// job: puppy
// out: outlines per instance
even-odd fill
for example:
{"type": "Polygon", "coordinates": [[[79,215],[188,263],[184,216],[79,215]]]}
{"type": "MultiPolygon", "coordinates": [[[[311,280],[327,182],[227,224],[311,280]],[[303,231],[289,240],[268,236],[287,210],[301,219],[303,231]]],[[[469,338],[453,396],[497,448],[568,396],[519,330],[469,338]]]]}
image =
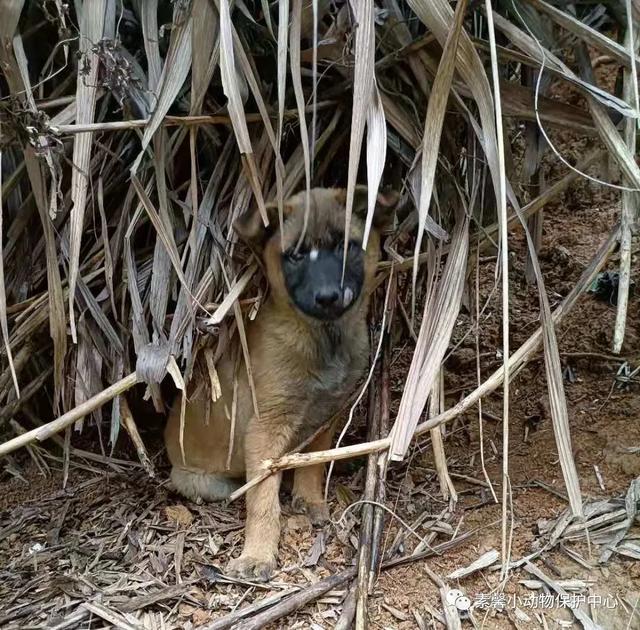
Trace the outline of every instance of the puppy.
{"type": "MultiPolygon", "coordinates": [[[[211,501],[227,498],[244,477],[248,480],[261,471],[262,460],[280,457],[323,425],[344,405],[367,366],[369,354],[367,312],[380,250],[380,229],[390,221],[398,194],[379,194],[366,252],[362,248],[367,198],[366,187],[357,187],[348,240],[347,260],[343,278],[346,191],[339,189],[313,189],[305,230],[305,192],[296,195],[285,201],[283,226],[280,230],[276,206],[269,205],[270,223],[266,229],[256,209],[237,221],[235,229],[262,259],[270,287],[269,296],[246,330],[253,384],[258,410],[256,414],[246,366],[226,355],[217,364],[222,396],[213,403],[203,387],[186,404],[183,462],[180,446],[180,401],[172,408],[165,433],[166,448],[172,465],[171,479],[177,491],[189,498],[211,501]],[[236,378],[236,419],[233,439],[230,420],[236,378]]],[[[244,550],[238,559],[230,561],[229,574],[253,580],[267,581],[276,566],[280,530],[279,475],[273,475],[248,491],[244,550]]],[[[307,513],[313,522],[320,522],[329,516],[323,496],[324,465],[296,469],[294,477],[293,508],[307,513]]],[[[319,435],[309,447],[310,452],[330,448],[334,428],[319,435]]]]}

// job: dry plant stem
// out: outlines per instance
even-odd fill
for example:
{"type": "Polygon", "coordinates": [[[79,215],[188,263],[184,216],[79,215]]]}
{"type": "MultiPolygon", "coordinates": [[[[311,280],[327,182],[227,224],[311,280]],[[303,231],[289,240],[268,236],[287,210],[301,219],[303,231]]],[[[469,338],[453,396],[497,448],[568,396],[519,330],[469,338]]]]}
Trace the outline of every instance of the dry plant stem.
{"type": "Polygon", "coordinates": [[[502,278],[502,331],[503,353],[503,452],[502,533],[502,563],[501,580],[506,580],[509,563],[510,549],[507,536],[508,506],[507,502],[508,496],[507,492],[509,477],[509,370],[510,364],[509,337],[509,297],[508,252],[508,220],[506,200],[506,182],[503,131],[498,67],[492,5],[491,0],[486,0],[487,23],[490,43],[490,51],[494,96],[500,189],[496,192],[499,210],[500,254],[500,271],[502,278]]]}
{"type": "MultiPolygon", "coordinates": [[[[622,194],[621,228],[620,247],[620,266],[617,299],[617,308],[612,350],[616,355],[621,352],[625,334],[630,283],[632,227],[638,214],[638,194],[623,189],[622,194]]],[[[624,125],[624,140],[632,155],[636,155],[636,127],[637,121],[631,118],[626,118],[624,125]]],[[[637,97],[637,84],[634,85],[633,74],[625,67],[623,82],[623,98],[628,102],[634,102],[637,97]]],[[[630,3],[627,2],[628,27],[626,38],[626,46],[637,52],[640,38],[634,37],[635,41],[632,41],[633,33],[630,3]]],[[[633,183],[628,179],[627,184],[631,187],[633,183]]]]}
{"type": "Polygon", "coordinates": [[[117,396],[128,390],[138,383],[137,374],[133,372],[119,381],[53,421],[10,440],[0,445],[0,457],[12,452],[35,441],[43,441],[56,434],[97,409],[117,396]]]}
{"type": "MultiPolygon", "coordinates": [[[[386,492],[387,459],[384,453],[378,453],[377,458],[377,480],[375,500],[378,505],[373,505],[374,522],[372,532],[372,551],[370,563],[368,587],[369,594],[372,594],[374,585],[381,561],[381,544],[384,525],[385,512],[379,506],[385,504],[386,492]]],[[[380,409],[380,436],[387,436],[389,431],[390,415],[389,399],[390,383],[391,337],[388,333],[383,341],[381,372],[381,380],[379,401],[380,409]]],[[[396,282],[397,276],[394,276],[396,282]]]]}
{"type": "Polygon", "coordinates": [[[345,598],[342,606],[342,610],[334,628],[334,630],[350,630],[356,611],[356,583],[354,583],[350,588],[345,598]]]}
{"type": "MultiPolygon", "coordinates": [[[[295,454],[301,451],[312,442],[319,435],[329,428],[355,400],[357,394],[353,394],[345,406],[328,421],[321,426],[295,448],[290,453],[295,454]]],[[[272,474],[269,469],[265,469],[265,471],[257,475],[236,491],[229,495],[228,502],[232,502],[244,494],[248,490],[253,487],[272,474]]]]}
{"type": "Polygon", "coordinates": [[[153,465],[139,432],[132,413],[125,397],[120,397],[120,406],[121,420],[122,424],[129,435],[136,449],[140,462],[147,473],[152,479],[155,477],[155,471],[153,465]]]}
{"type": "MultiPolygon", "coordinates": [[[[441,427],[437,427],[430,432],[434,462],[442,496],[445,501],[453,498],[454,503],[457,499],[455,489],[450,478],[448,468],[444,446],[444,441],[441,427]]],[[[443,372],[440,368],[433,385],[428,405],[430,418],[436,416],[444,410],[441,392],[443,384],[443,372]]]]}
{"type": "MultiPolygon", "coordinates": [[[[264,462],[265,471],[257,477],[258,481],[246,484],[233,493],[232,500],[242,496],[247,490],[270,474],[287,469],[313,465],[326,462],[359,457],[374,452],[386,451],[392,441],[387,437],[370,442],[310,453],[292,453],[275,460],[268,460],[264,462]]],[[[578,282],[553,313],[553,322],[556,326],[576,304],[578,298],[587,288],[602,268],[610,255],[616,248],[619,230],[617,225],[599,249],[581,276],[578,282]]],[[[504,377],[504,369],[500,368],[478,387],[453,407],[433,418],[417,426],[414,436],[419,436],[442,424],[455,418],[476,404],[483,397],[491,393],[502,384],[504,377]]],[[[509,376],[514,377],[537,352],[542,342],[542,329],[538,328],[534,334],[515,351],[509,360],[509,376]]]]}
{"type": "MultiPolygon", "coordinates": [[[[480,249],[478,245],[476,252],[475,293],[475,331],[476,363],[477,383],[480,388],[482,381],[480,355],[479,328],[480,326],[480,285],[479,281],[480,277],[479,271],[480,263],[480,249]]],[[[499,503],[497,497],[486,468],[484,449],[484,428],[482,400],[478,399],[479,440],[481,466],[484,477],[490,490],[495,503],[499,503]]]]}
{"type": "MultiPolygon", "coordinates": [[[[369,502],[362,505],[359,539],[358,557],[357,596],[355,626],[356,630],[363,630],[367,627],[368,621],[367,613],[369,568],[372,555],[373,507],[369,502]]],[[[376,388],[372,387],[369,390],[369,439],[372,440],[380,437],[380,411],[377,403],[378,399],[376,388]]],[[[363,500],[368,501],[373,501],[375,496],[377,480],[377,454],[371,453],[368,458],[366,472],[366,477],[363,500]]]]}
{"type": "Polygon", "coordinates": [[[272,606],[283,599],[301,590],[295,586],[294,588],[281,591],[260,600],[253,604],[238,609],[208,625],[201,628],[201,630],[226,630],[232,627],[241,620],[272,606]]]}
{"type": "MultiPolygon", "coordinates": [[[[103,122],[99,123],[51,125],[50,130],[57,134],[64,135],[100,131],[111,131],[128,130],[147,127],[150,119],[136,119],[138,120],[103,122]]],[[[231,125],[231,118],[226,115],[199,115],[195,116],[165,116],[162,120],[161,126],[167,127],[176,126],[221,125],[231,125]]],[[[247,123],[258,123],[262,121],[261,114],[245,114],[247,123]]],[[[324,109],[334,107],[336,102],[330,101],[317,103],[317,109],[324,109]]],[[[297,118],[298,110],[286,110],[283,115],[287,119],[297,118]]],[[[309,106],[304,111],[312,111],[309,106]]]]}

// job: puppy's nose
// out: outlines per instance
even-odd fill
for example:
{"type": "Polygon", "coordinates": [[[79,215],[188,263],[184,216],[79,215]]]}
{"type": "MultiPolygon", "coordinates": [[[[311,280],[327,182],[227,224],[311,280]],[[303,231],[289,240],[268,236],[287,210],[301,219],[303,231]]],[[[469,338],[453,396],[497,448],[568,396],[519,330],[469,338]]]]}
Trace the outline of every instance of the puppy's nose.
{"type": "Polygon", "coordinates": [[[340,297],[339,290],[329,287],[318,289],[315,295],[315,300],[317,305],[325,308],[333,306],[337,303],[340,297]]]}

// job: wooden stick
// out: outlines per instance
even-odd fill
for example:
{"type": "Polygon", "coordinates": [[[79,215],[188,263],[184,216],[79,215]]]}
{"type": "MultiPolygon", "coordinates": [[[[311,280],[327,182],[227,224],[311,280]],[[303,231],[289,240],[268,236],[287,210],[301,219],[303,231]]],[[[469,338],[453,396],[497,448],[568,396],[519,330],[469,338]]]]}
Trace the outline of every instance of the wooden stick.
{"type": "Polygon", "coordinates": [[[272,606],[283,599],[293,595],[301,590],[299,587],[293,587],[289,589],[280,591],[259,600],[250,605],[245,606],[234,611],[219,619],[199,630],[227,630],[232,627],[241,620],[272,606]]]}
{"type": "MultiPolygon", "coordinates": [[[[265,472],[260,474],[256,478],[233,493],[232,498],[236,499],[268,475],[282,470],[314,465],[327,462],[358,457],[386,450],[390,447],[390,438],[380,439],[355,445],[308,453],[296,453],[288,454],[276,460],[266,460],[263,464],[265,472]]],[[[615,226],[586,269],[576,285],[551,315],[555,326],[559,323],[575,304],[579,296],[585,291],[616,247],[619,230],[619,226],[615,226]]],[[[453,407],[425,422],[417,426],[414,436],[419,436],[462,414],[479,400],[492,392],[500,386],[504,377],[503,367],[496,371],[482,384],[453,407]]],[[[513,378],[537,351],[542,341],[542,329],[538,328],[535,333],[509,358],[509,372],[513,378]]]]}
{"type": "Polygon", "coordinates": [[[54,420],[14,438],[0,445],[0,457],[12,452],[37,440],[42,441],[49,438],[100,407],[118,395],[126,391],[138,383],[137,374],[133,372],[83,403],[54,420]]]}

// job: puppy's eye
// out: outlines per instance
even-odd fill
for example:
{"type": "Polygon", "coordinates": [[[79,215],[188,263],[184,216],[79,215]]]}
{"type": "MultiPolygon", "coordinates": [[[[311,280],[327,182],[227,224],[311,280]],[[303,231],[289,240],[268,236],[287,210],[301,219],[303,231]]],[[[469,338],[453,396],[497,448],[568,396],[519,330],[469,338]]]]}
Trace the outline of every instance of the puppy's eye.
{"type": "MultiPolygon", "coordinates": [[[[356,251],[361,248],[361,244],[353,239],[348,242],[348,251],[352,253],[356,251]]],[[[343,240],[337,244],[335,248],[337,252],[343,252],[344,244],[343,240]]]]}
{"type": "Polygon", "coordinates": [[[297,263],[301,261],[305,258],[305,254],[301,251],[297,251],[294,249],[290,249],[285,254],[286,258],[291,262],[297,263]]]}

